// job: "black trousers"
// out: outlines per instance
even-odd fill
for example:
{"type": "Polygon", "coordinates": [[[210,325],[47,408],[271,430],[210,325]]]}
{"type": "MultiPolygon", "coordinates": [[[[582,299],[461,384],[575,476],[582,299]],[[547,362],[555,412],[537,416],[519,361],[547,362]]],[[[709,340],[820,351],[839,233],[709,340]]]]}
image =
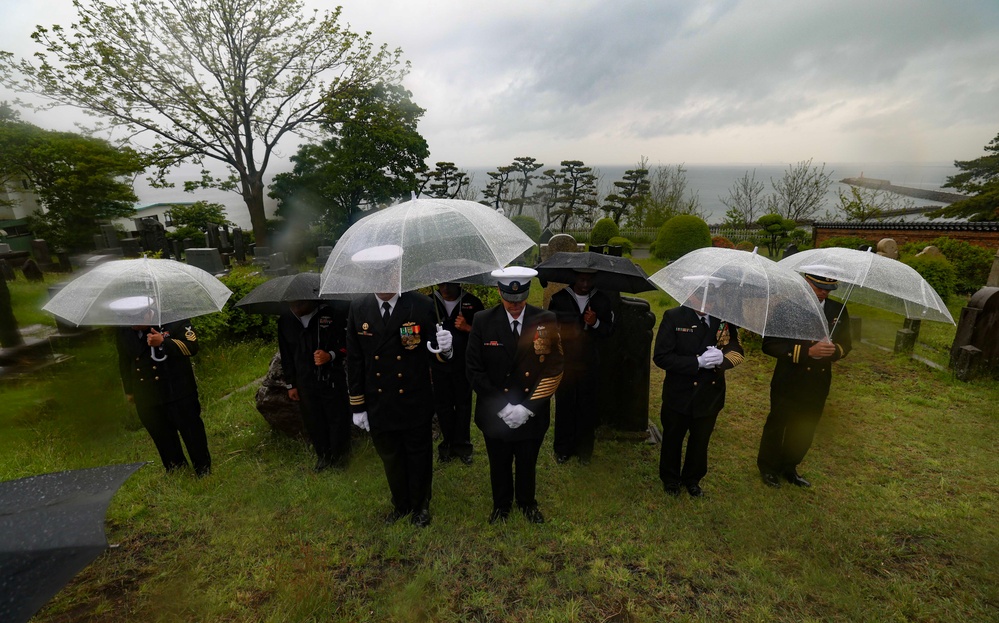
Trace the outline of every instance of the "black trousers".
{"type": "Polygon", "coordinates": [[[761,473],[782,474],[795,470],[804,458],[813,442],[815,430],[821,418],[827,392],[810,398],[798,401],[791,400],[786,394],[771,389],[771,409],[766,420],[761,437],[757,461],[758,467],[761,473]]]}
{"type": "Polygon", "coordinates": [[[137,404],[137,412],[141,422],[153,440],[165,468],[169,471],[189,465],[180,442],[182,438],[194,468],[198,474],[208,474],[211,469],[211,460],[204,423],[201,417],[201,406],[197,394],[189,397],[159,405],[137,404]]]}
{"type": "Polygon", "coordinates": [[[484,438],[489,459],[490,477],[494,508],[510,511],[514,498],[521,509],[529,508],[537,505],[536,494],[536,465],[543,439],[530,439],[510,442],[488,437],[484,438]]]}
{"type": "Polygon", "coordinates": [[[598,414],[597,405],[597,389],[599,382],[598,370],[594,369],[566,372],[555,394],[555,415],[553,448],[556,455],[577,456],[583,460],[589,460],[592,456],[594,445],[598,414]]]}
{"type": "Polygon", "coordinates": [[[663,429],[659,470],[660,477],[664,485],[696,485],[707,474],[708,447],[710,438],[716,423],[718,412],[693,419],[688,411],[679,411],[664,407],[660,410],[663,429]],[[686,453],[682,458],[684,438],[687,438],[686,453]]]}
{"type": "Polygon", "coordinates": [[[376,450],[383,463],[391,495],[392,504],[397,511],[407,512],[429,508],[431,496],[433,465],[433,445],[431,423],[429,419],[425,423],[413,428],[401,430],[371,430],[371,437],[376,450]]]}
{"type": "Polygon", "coordinates": [[[435,401],[435,410],[437,414],[443,440],[438,446],[438,453],[442,459],[462,456],[467,457],[472,455],[473,448],[470,435],[472,412],[472,391],[463,366],[452,370],[442,370],[436,367],[433,371],[433,385],[435,401]]]}
{"type": "Polygon", "coordinates": [[[351,449],[351,435],[352,417],[346,392],[333,389],[326,391],[313,388],[299,387],[300,409],[306,431],[314,448],[318,458],[336,464],[346,463],[351,449]]]}

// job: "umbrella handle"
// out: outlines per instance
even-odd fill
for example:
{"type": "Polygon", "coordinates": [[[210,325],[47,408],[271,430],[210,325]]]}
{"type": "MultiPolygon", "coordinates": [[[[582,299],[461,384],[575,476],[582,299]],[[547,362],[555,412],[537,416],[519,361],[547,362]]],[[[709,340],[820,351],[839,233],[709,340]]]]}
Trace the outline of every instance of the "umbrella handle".
{"type": "Polygon", "coordinates": [[[156,351],[156,347],[150,346],[151,355],[150,355],[152,360],[158,362],[163,361],[167,359],[167,355],[165,354],[161,357],[157,357],[156,351]]]}
{"type": "MultiPolygon", "coordinates": [[[[440,348],[435,348],[428,339],[425,344],[428,350],[433,353],[436,354],[442,353],[444,349],[440,348]]],[[[441,324],[439,323],[436,325],[439,330],[441,328],[441,324]]],[[[436,303],[435,308],[436,310],[436,303]]]]}

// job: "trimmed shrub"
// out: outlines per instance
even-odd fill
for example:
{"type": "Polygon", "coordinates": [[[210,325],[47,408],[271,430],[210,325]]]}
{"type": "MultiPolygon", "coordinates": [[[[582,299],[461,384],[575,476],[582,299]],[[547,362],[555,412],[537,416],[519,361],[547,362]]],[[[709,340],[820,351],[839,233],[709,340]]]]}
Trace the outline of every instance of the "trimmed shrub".
{"type": "Polygon", "coordinates": [[[258,272],[241,270],[219,278],[233,293],[220,312],[192,319],[202,342],[215,343],[223,343],[248,339],[274,340],[277,335],[277,316],[260,314],[249,314],[234,305],[238,302],[257,286],[265,282],[267,278],[258,272]]]}
{"type": "Polygon", "coordinates": [[[528,215],[519,215],[511,218],[511,221],[536,243],[537,243],[541,236],[542,230],[541,226],[538,220],[528,215]]]}
{"type": "Polygon", "coordinates": [[[735,244],[727,238],[723,236],[713,236],[711,239],[711,246],[720,248],[735,249],[735,244]]]}
{"type": "Polygon", "coordinates": [[[994,253],[987,249],[965,242],[945,237],[941,237],[927,242],[908,243],[899,248],[900,256],[904,261],[907,256],[914,256],[926,247],[931,245],[938,247],[955,269],[955,291],[962,293],[974,293],[987,283],[994,257],[994,253]]]}
{"type": "Polygon", "coordinates": [[[946,304],[955,292],[956,274],[954,266],[945,258],[930,256],[913,256],[904,260],[904,263],[916,270],[936,291],[944,302],[946,304]]]}
{"type": "Polygon", "coordinates": [[[620,230],[617,224],[610,218],[602,218],[597,221],[591,231],[589,245],[596,246],[607,244],[611,238],[620,236],[620,230]]]}
{"type": "Polygon", "coordinates": [[[758,246],[753,242],[744,240],[739,242],[734,245],[737,250],[748,251],[752,251],[758,246]]]}
{"type": "Polygon", "coordinates": [[[828,238],[820,244],[818,248],[842,247],[857,250],[863,245],[867,245],[877,249],[877,242],[858,237],[848,236],[828,238]]]}
{"type": "Polygon", "coordinates": [[[620,236],[616,236],[609,239],[607,243],[612,246],[622,246],[622,255],[631,255],[633,252],[633,243],[627,238],[620,236]]]}
{"type": "Polygon", "coordinates": [[[711,246],[711,235],[707,223],[701,218],[691,215],[676,215],[663,224],[659,231],[656,241],[650,249],[651,253],[659,259],[673,261],[693,250],[711,246]]]}

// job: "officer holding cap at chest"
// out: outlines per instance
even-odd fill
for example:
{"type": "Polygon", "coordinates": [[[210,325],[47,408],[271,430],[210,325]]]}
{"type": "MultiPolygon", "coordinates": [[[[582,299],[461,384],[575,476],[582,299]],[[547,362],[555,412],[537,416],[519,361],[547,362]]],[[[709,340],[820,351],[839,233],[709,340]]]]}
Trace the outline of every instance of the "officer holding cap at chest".
{"type": "Polygon", "coordinates": [[[150,325],[153,317],[152,299],[146,296],[131,296],[114,301],[109,305],[113,310],[134,317],[135,324],[130,327],[118,327],[116,337],[119,369],[126,398],[135,404],[140,420],[153,440],[166,470],[170,472],[188,465],[181,443],[182,439],[198,477],[211,472],[211,460],[191,358],[198,353],[197,337],[190,320],[184,320],[157,327],[150,325]]]}
{"type": "MultiPolygon", "coordinates": [[[[417,292],[368,294],[352,301],[347,320],[347,367],[349,400],[355,425],[370,431],[373,444],[383,463],[391,494],[392,508],[384,522],[391,524],[408,515],[413,526],[426,527],[431,523],[430,505],[433,465],[432,418],[435,411],[430,369],[432,360],[448,361],[452,354],[452,337],[448,331],[436,328],[434,305],[430,298],[417,292]]],[[[400,260],[403,250],[394,244],[364,250],[352,257],[354,262],[377,272],[400,260]]]]}
{"type": "Polygon", "coordinates": [[[542,442],[550,424],[550,403],[562,377],[563,355],[557,320],[553,313],[527,304],[531,279],[538,273],[530,268],[510,267],[490,273],[497,279],[501,304],[478,313],[473,324],[466,353],[466,368],[469,380],[476,395],[475,422],[483,434],[489,461],[493,506],[489,521],[493,523],[507,519],[515,500],[527,520],[533,523],[545,522],[536,498],[536,465],[542,442]]]}
{"type": "Polygon", "coordinates": [[[806,273],[804,277],[819,300],[830,329],[831,340],[817,342],[765,336],[762,343],[762,352],[777,359],[772,378],[770,392],[771,406],[760,441],[757,463],[763,482],[768,486],[778,489],[782,478],[791,484],[800,487],[811,487],[810,482],[797,473],[797,467],[809,450],[831,386],[832,376],[832,363],[846,356],[852,348],[849,316],[844,305],[828,298],[828,293],[837,288],[838,281],[832,275],[835,269],[815,266],[813,272],[806,273]]]}

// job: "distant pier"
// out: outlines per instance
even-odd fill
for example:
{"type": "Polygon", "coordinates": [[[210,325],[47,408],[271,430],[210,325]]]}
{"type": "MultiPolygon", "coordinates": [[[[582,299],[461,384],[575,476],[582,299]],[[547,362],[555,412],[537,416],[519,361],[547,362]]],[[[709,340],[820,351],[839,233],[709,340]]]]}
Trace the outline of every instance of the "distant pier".
{"type": "Polygon", "coordinates": [[[956,193],[892,185],[890,181],[872,178],[861,177],[859,178],[845,178],[839,181],[848,185],[886,191],[910,197],[943,203],[950,204],[966,199],[967,196],[956,193]]]}

